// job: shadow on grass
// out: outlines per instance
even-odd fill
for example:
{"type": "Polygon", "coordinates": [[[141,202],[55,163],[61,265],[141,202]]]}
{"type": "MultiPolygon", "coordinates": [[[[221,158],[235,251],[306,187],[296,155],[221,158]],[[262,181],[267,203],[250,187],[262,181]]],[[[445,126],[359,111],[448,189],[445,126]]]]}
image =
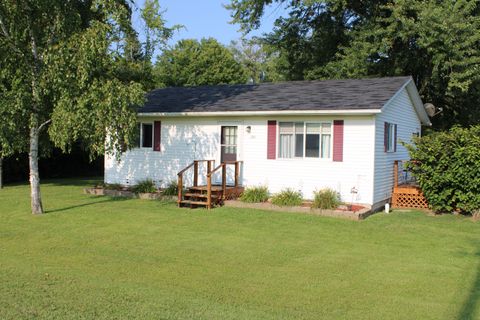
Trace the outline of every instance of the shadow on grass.
{"type": "MultiPolygon", "coordinates": [[[[458,320],[477,319],[476,315],[477,307],[480,301],[480,263],[478,263],[476,267],[475,276],[474,280],[470,288],[470,290],[457,318],[458,320]]],[[[480,251],[476,253],[476,256],[480,258],[480,251]]]]}
{"type": "MultiPolygon", "coordinates": [[[[41,179],[41,188],[43,185],[64,186],[83,186],[88,187],[98,183],[103,182],[103,176],[99,176],[97,177],[85,177],[69,178],[47,179],[41,179]]],[[[14,182],[4,183],[4,187],[28,186],[30,181],[26,180],[24,181],[18,181],[14,182]]]]}
{"type": "Polygon", "coordinates": [[[56,186],[92,186],[95,184],[103,181],[103,177],[77,177],[79,178],[75,178],[53,179],[47,179],[42,181],[42,184],[43,183],[56,186]]]}
{"type": "MultiPolygon", "coordinates": [[[[45,213],[53,213],[66,211],[78,208],[100,204],[110,202],[115,202],[131,200],[129,198],[117,197],[109,197],[105,199],[104,200],[91,202],[75,205],[73,205],[57,209],[49,210],[45,211],[45,213]]],[[[99,196],[101,197],[95,197],[94,199],[103,198],[103,196],[99,196]]]]}

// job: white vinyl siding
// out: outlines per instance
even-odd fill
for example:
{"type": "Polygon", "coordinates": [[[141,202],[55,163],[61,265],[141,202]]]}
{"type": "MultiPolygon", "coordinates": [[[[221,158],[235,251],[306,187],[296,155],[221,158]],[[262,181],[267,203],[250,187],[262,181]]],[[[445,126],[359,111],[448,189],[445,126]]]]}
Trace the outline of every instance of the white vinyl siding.
{"type": "MultiPolygon", "coordinates": [[[[105,156],[105,179],[107,183],[133,184],[137,181],[146,178],[151,178],[161,186],[177,178],[177,173],[195,159],[215,159],[217,165],[220,160],[220,127],[234,122],[238,123],[238,160],[243,160],[241,182],[247,186],[267,185],[271,194],[288,187],[301,191],[305,198],[311,199],[315,190],[328,187],[338,191],[344,201],[352,201],[351,187],[356,187],[359,191],[353,200],[357,203],[371,204],[373,196],[373,156],[374,116],[322,116],[320,117],[285,116],[281,117],[224,117],[220,118],[176,117],[162,118],[161,137],[161,152],[154,152],[150,149],[134,149],[122,154],[120,163],[113,157],[105,156]],[[288,159],[267,160],[267,120],[276,120],[278,125],[281,122],[302,123],[304,129],[306,123],[322,123],[331,124],[336,119],[344,120],[344,162],[325,161],[320,158],[295,157],[288,159]]],[[[333,133],[325,130],[323,139],[325,146],[323,153],[331,157],[331,148],[326,141],[332,139],[333,133]]],[[[205,168],[201,167],[199,183],[204,183],[205,168]]],[[[277,155],[280,148],[279,134],[277,134],[277,155]]],[[[186,174],[186,184],[191,183],[191,176],[186,174]]],[[[292,155],[297,149],[291,149],[292,155]]],[[[305,133],[302,128],[302,137],[305,133]]]]}
{"type": "Polygon", "coordinates": [[[421,133],[421,124],[409,95],[406,89],[402,89],[382,110],[382,112],[376,116],[375,127],[375,162],[374,185],[374,203],[380,203],[390,198],[393,188],[393,165],[395,160],[406,160],[410,158],[407,150],[400,142],[411,143],[412,134],[421,133]],[[385,152],[385,123],[395,124],[397,129],[396,152],[392,152],[395,150],[394,132],[389,133],[389,152],[385,152]]]}

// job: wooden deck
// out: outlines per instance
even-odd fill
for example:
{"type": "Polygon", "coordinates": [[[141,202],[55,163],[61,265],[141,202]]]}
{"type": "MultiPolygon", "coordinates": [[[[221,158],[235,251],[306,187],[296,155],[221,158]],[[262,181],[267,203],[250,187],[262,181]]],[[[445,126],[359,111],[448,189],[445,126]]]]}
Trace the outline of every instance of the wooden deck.
{"type": "Polygon", "coordinates": [[[394,161],[394,185],[392,195],[392,208],[407,208],[428,209],[428,203],[422,192],[421,188],[415,183],[410,181],[399,182],[399,161],[394,161]]]}

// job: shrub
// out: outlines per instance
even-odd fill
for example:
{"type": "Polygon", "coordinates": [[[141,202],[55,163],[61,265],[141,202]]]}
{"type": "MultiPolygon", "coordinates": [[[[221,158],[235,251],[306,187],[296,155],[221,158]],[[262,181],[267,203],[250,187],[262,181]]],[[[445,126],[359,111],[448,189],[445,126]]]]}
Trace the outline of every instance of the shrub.
{"type": "Polygon", "coordinates": [[[140,181],[136,183],[136,185],[132,187],[132,191],[135,193],[153,193],[157,192],[157,189],[153,180],[151,179],[145,179],[140,181]]]}
{"type": "Polygon", "coordinates": [[[112,184],[106,184],[108,183],[103,184],[103,186],[104,189],[113,190],[119,191],[123,189],[123,186],[122,185],[117,183],[112,184]]]}
{"type": "Polygon", "coordinates": [[[294,189],[287,188],[276,194],[272,197],[272,204],[280,206],[297,206],[302,204],[303,200],[301,192],[293,190],[294,189]]]}
{"type": "Polygon", "coordinates": [[[329,188],[325,188],[314,192],[314,200],[312,204],[312,208],[327,209],[336,209],[341,203],[340,198],[337,192],[336,191],[329,188]]]}
{"type": "Polygon", "coordinates": [[[465,213],[471,213],[480,208],[480,125],[468,129],[456,127],[444,132],[436,132],[423,137],[415,137],[412,145],[406,145],[412,160],[407,165],[417,180],[431,208],[436,211],[443,212],[459,211],[465,213]]]}
{"type": "Polygon", "coordinates": [[[163,189],[163,195],[172,196],[174,196],[178,194],[178,185],[177,181],[173,180],[171,181],[170,181],[165,189],[163,189]]]}
{"type": "Polygon", "coordinates": [[[250,187],[246,188],[240,197],[240,200],[244,202],[251,203],[255,203],[264,202],[268,200],[269,193],[268,188],[269,187],[263,186],[259,186],[255,187],[250,187]]]}

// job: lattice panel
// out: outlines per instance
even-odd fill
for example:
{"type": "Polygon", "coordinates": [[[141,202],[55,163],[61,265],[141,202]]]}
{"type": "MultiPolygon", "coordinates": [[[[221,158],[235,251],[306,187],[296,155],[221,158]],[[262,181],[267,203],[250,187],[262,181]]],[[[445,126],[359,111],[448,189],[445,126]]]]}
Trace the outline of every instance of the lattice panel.
{"type": "Polygon", "coordinates": [[[392,208],[417,208],[424,209],[428,208],[428,204],[427,201],[423,195],[424,194],[395,193],[392,196],[392,208]]]}

